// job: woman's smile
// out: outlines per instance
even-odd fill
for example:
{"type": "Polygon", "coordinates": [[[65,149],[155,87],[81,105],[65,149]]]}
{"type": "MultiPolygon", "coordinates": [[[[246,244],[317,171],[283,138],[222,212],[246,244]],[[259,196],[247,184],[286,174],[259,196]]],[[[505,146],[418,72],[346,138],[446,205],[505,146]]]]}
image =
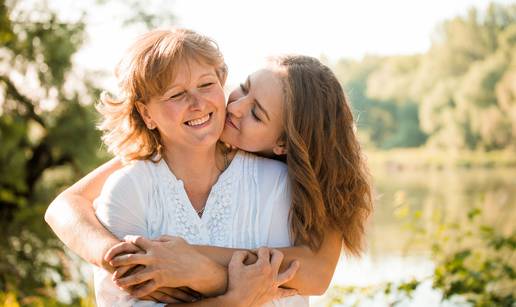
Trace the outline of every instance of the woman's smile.
{"type": "Polygon", "coordinates": [[[185,122],[184,124],[192,128],[202,128],[210,124],[211,120],[213,113],[212,111],[204,116],[191,120],[185,122]]]}

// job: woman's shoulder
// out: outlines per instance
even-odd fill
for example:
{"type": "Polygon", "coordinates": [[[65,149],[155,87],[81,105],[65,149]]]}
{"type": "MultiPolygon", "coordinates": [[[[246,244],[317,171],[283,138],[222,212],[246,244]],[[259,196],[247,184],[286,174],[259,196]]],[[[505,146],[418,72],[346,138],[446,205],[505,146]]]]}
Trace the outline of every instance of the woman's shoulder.
{"type": "Polygon", "coordinates": [[[241,156],[244,163],[255,168],[258,173],[262,174],[275,175],[273,174],[280,175],[284,175],[287,171],[287,165],[280,161],[260,156],[248,152],[240,151],[238,154],[241,156]]]}
{"type": "Polygon", "coordinates": [[[238,152],[243,162],[244,167],[247,174],[247,178],[254,177],[254,182],[260,186],[265,191],[271,191],[271,189],[278,189],[283,191],[288,189],[288,176],[287,165],[283,162],[259,156],[245,152],[238,152]]]}
{"type": "Polygon", "coordinates": [[[128,163],[118,170],[111,174],[106,182],[105,187],[111,189],[118,187],[119,188],[128,188],[143,189],[148,186],[152,186],[152,180],[157,171],[158,164],[151,161],[143,160],[136,160],[128,163]]]}

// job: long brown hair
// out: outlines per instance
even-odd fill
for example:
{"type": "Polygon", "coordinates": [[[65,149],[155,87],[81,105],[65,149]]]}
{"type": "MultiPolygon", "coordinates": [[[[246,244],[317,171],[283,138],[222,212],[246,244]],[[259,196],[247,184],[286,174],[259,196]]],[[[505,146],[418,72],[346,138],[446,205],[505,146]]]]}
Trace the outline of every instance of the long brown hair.
{"type": "Polygon", "coordinates": [[[342,234],[344,249],[351,254],[358,255],[362,251],[367,218],[373,210],[372,195],[369,175],[361,149],[355,133],[355,126],[352,113],[341,85],[331,70],[313,57],[295,55],[278,57],[273,60],[284,74],[285,103],[283,140],[286,144],[287,154],[286,160],[291,187],[292,203],[291,218],[291,230],[296,242],[306,244],[317,251],[324,239],[324,232],[331,226],[342,234]]]}

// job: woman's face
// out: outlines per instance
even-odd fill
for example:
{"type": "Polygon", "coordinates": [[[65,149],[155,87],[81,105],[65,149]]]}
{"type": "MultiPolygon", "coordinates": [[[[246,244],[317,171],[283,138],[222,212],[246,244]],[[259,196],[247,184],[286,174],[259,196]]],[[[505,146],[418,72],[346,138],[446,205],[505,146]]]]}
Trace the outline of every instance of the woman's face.
{"type": "Polygon", "coordinates": [[[213,66],[195,61],[190,61],[178,67],[177,75],[163,95],[158,97],[153,97],[148,104],[139,104],[140,111],[147,125],[158,129],[165,148],[187,148],[203,146],[213,146],[219,138],[224,127],[225,115],[225,99],[222,87],[213,66]]]}
{"type": "Polygon", "coordinates": [[[225,126],[220,140],[246,151],[260,153],[266,156],[280,155],[285,153],[284,148],[279,142],[283,129],[282,121],[283,119],[283,93],[281,80],[277,71],[267,68],[258,71],[250,75],[247,80],[230,94],[228,101],[225,126]]]}

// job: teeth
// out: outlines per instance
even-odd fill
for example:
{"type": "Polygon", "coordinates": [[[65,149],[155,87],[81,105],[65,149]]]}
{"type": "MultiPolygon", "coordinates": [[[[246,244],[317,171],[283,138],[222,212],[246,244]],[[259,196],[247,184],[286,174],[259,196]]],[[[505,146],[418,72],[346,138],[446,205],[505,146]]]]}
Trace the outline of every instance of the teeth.
{"type": "Polygon", "coordinates": [[[187,122],[187,125],[192,126],[202,125],[203,124],[209,120],[210,116],[210,114],[207,114],[207,115],[201,118],[192,120],[187,122]]]}

